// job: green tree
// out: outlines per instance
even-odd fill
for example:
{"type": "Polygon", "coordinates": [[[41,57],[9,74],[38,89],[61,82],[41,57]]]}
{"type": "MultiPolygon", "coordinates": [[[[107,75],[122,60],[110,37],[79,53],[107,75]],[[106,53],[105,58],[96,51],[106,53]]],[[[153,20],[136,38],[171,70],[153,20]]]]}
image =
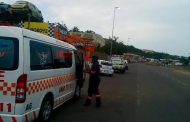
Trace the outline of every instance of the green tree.
{"type": "Polygon", "coordinates": [[[184,65],[188,65],[189,63],[189,59],[185,57],[182,56],[180,59],[180,60],[183,64],[184,65]]]}
{"type": "Polygon", "coordinates": [[[76,26],[74,26],[73,29],[72,29],[69,31],[76,32],[80,32],[79,28],[76,26]]]}
{"type": "Polygon", "coordinates": [[[95,34],[95,32],[91,30],[87,30],[84,32],[88,33],[95,34]]]}

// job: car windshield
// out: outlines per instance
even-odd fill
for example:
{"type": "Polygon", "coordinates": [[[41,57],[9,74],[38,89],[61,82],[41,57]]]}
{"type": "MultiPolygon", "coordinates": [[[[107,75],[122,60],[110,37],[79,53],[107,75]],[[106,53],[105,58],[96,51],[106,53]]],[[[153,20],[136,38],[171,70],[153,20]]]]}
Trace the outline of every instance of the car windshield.
{"type": "Polygon", "coordinates": [[[17,68],[18,66],[18,40],[10,38],[8,38],[0,37],[0,70],[13,70],[17,68]]]}
{"type": "Polygon", "coordinates": [[[16,4],[27,4],[29,2],[23,1],[17,1],[16,4]]]}
{"type": "Polygon", "coordinates": [[[112,66],[112,64],[111,63],[102,61],[101,64],[103,65],[112,66]]]}
{"type": "Polygon", "coordinates": [[[112,60],[112,63],[121,63],[121,60],[112,60]]]}

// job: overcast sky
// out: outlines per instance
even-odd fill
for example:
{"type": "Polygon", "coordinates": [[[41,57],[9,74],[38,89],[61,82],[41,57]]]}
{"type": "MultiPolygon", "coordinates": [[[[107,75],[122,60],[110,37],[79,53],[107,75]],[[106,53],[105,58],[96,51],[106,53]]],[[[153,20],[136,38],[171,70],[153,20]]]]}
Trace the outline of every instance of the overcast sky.
{"type": "MultiPolygon", "coordinates": [[[[133,45],[138,48],[143,49],[155,50],[156,51],[179,55],[188,56],[190,55],[190,0],[29,0],[34,4],[41,10],[45,21],[56,22],[62,22],[67,25],[70,30],[73,26],[77,26],[81,30],[86,31],[84,30],[90,29],[101,35],[106,38],[111,36],[112,25],[113,17],[113,11],[116,6],[120,7],[120,9],[116,11],[116,15],[114,35],[118,37],[122,41],[126,44],[133,45]]],[[[5,3],[13,4],[15,0],[4,0],[5,3]]]]}

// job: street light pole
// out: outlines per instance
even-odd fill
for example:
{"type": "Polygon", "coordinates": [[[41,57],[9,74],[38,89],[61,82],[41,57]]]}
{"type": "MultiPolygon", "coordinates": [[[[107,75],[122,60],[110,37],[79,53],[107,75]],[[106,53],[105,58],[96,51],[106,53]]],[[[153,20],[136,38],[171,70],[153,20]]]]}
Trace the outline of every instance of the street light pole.
{"type": "Polygon", "coordinates": [[[113,41],[112,43],[114,35],[115,19],[115,15],[116,9],[119,9],[119,7],[114,7],[113,20],[112,33],[111,43],[110,52],[110,58],[111,60],[112,50],[112,45],[113,41]]]}

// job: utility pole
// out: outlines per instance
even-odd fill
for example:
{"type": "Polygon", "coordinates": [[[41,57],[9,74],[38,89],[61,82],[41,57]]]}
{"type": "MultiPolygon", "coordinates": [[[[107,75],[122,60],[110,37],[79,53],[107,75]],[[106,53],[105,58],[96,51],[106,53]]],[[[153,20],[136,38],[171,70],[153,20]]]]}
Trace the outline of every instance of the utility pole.
{"type": "Polygon", "coordinates": [[[113,39],[114,35],[115,21],[115,15],[116,9],[119,9],[119,7],[114,7],[113,20],[112,32],[112,36],[110,50],[110,58],[111,60],[112,53],[113,39]]]}

